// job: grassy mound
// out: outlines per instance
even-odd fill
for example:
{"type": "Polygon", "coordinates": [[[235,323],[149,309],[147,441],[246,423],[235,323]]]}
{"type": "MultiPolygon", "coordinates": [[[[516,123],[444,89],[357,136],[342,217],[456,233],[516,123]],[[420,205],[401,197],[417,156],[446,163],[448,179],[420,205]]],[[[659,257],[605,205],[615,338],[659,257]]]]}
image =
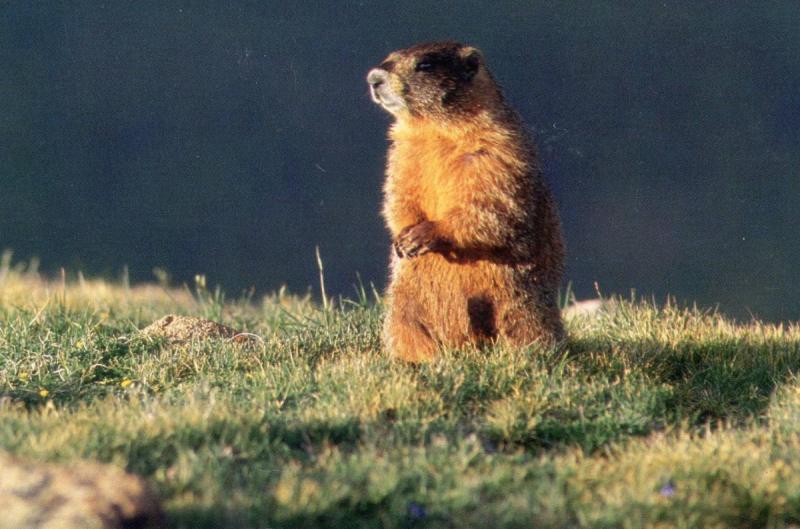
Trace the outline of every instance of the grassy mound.
{"type": "Polygon", "coordinates": [[[90,281],[46,283],[34,275],[5,266],[0,275],[0,448],[33,459],[61,461],[85,458],[118,464],[152,482],[164,502],[171,527],[566,527],[781,527],[800,523],[800,385],[794,376],[800,366],[800,329],[796,326],[738,325],[712,312],[618,300],[612,310],[567,322],[570,339],[565,351],[531,350],[453,351],[430,365],[415,367],[392,362],[379,348],[381,308],[363,298],[322,309],[306,299],[281,295],[230,302],[200,286],[191,292],[151,286],[133,287],[90,281]],[[137,330],[167,313],[205,316],[261,337],[244,346],[220,340],[173,347],[138,334],[137,330]]]}

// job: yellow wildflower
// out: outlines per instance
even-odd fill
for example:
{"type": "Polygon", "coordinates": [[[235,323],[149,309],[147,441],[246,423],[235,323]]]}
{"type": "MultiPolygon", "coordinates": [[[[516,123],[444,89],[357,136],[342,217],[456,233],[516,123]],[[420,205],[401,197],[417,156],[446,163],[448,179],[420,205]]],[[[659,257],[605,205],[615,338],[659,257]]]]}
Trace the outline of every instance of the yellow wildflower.
{"type": "Polygon", "coordinates": [[[49,395],[49,391],[46,389],[42,388],[39,392],[40,397],[45,398],[49,395]]]}
{"type": "Polygon", "coordinates": [[[122,381],[121,381],[120,385],[122,388],[126,388],[130,386],[133,382],[129,379],[127,378],[122,381]]]}

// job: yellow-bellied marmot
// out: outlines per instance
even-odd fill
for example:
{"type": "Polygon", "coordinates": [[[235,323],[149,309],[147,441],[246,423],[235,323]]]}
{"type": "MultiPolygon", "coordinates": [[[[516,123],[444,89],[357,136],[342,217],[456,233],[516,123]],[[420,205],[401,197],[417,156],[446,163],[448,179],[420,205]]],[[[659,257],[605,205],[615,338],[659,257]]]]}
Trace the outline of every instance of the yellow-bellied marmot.
{"type": "Polygon", "coordinates": [[[534,145],[516,114],[507,104],[477,49],[450,41],[418,45],[391,53],[367,78],[374,101],[396,117],[391,128],[383,213],[394,242],[384,335],[385,345],[393,355],[410,362],[431,359],[439,348],[503,340],[519,347],[539,341],[550,345],[562,339],[563,331],[556,295],[562,275],[564,253],[560,224],[554,201],[542,177],[534,145]]]}

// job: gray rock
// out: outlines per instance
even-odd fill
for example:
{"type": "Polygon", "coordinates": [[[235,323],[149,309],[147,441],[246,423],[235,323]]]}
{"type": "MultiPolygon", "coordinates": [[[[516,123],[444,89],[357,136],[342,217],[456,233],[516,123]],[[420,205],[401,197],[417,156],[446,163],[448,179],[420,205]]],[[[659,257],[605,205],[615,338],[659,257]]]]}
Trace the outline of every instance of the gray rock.
{"type": "Polygon", "coordinates": [[[23,460],[0,452],[0,529],[156,529],[163,526],[163,516],[159,503],[147,485],[142,479],[113,466],[87,462],[65,465],[48,464],[23,460]]]}

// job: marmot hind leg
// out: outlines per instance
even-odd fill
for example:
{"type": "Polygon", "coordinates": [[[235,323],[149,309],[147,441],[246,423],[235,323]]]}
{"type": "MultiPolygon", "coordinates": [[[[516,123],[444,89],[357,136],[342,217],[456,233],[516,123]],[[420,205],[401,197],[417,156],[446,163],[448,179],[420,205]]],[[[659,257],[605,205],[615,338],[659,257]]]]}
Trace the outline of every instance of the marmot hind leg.
{"type": "Polygon", "coordinates": [[[558,307],[554,305],[545,307],[541,306],[532,307],[528,306],[519,306],[507,309],[498,320],[498,331],[501,339],[513,347],[527,347],[535,343],[541,344],[548,347],[555,346],[566,338],[558,307]]]}
{"type": "Polygon", "coordinates": [[[427,327],[419,318],[421,311],[410,310],[410,307],[400,306],[396,303],[388,312],[385,319],[383,333],[384,343],[391,355],[404,361],[416,363],[428,361],[434,358],[439,346],[429,331],[427,327]]]}

